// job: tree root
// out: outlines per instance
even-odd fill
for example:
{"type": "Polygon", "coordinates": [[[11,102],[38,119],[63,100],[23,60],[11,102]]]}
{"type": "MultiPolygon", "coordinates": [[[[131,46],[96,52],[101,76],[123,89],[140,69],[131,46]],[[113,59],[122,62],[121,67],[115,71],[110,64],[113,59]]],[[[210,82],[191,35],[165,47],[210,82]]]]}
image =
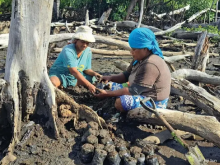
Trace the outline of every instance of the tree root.
{"type": "Polygon", "coordinates": [[[75,126],[79,119],[86,120],[88,122],[93,121],[98,123],[101,128],[107,128],[107,124],[106,124],[104,119],[98,116],[97,113],[92,110],[92,109],[85,105],[80,105],[73,100],[73,98],[72,98],[62,91],[56,88],[55,90],[56,94],[56,100],[58,105],[65,103],[65,104],[69,104],[71,107],[71,111],[75,113],[76,113],[76,117],[74,119],[74,126],[75,126]]]}

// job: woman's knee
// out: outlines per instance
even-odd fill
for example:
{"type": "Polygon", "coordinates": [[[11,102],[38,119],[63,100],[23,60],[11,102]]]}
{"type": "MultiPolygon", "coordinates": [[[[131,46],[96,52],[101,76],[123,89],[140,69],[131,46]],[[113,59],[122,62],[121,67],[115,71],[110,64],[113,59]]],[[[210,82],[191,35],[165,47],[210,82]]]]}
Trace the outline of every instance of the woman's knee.
{"type": "Polygon", "coordinates": [[[119,98],[117,98],[115,102],[115,108],[121,112],[124,112],[125,110],[124,111],[123,107],[121,103],[121,99],[119,98]]]}
{"type": "Polygon", "coordinates": [[[50,77],[50,79],[52,83],[55,87],[59,87],[61,84],[61,82],[58,77],[54,76],[50,77]]]}

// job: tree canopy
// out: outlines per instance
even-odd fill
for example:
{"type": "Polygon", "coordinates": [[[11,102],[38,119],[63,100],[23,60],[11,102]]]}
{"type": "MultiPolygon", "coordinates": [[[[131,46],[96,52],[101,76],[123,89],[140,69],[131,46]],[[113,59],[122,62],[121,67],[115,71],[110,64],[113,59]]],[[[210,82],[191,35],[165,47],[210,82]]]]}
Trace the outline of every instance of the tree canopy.
{"type": "MultiPolygon", "coordinates": [[[[101,16],[101,14],[109,8],[112,8],[112,12],[110,16],[110,20],[117,21],[123,20],[125,18],[127,9],[129,5],[131,0],[78,0],[60,0],[60,9],[61,11],[66,8],[70,8],[80,10],[84,8],[89,9],[91,18],[97,18],[101,16]]],[[[170,12],[170,11],[178,9],[187,5],[190,4],[190,10],[186,12],[185,17],[189,17],[195,13],[204,9],[209,8],[215,9],[216,7],[216,0],[166,0],[146,0],[145,3],[146,5],[145,10],[145,14],[149,12],[150,11],[152,11],[159,14],[160,13],[170,12]]],[[[11,9],[11,1],[13,0],[0,0],[0,14],[9,13],[11,9]]],[[[138,2],[134,10],[139,11],[138,2]]],[[[211,19],[215,18],[214,17],[214,13],[211,14],[211,19]]]]}

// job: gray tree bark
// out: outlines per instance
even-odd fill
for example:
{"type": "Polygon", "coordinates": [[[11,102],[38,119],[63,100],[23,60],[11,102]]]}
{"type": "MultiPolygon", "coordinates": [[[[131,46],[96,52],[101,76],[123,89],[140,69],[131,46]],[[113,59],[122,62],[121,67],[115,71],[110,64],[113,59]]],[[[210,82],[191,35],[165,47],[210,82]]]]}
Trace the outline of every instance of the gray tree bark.
{"type": "Polygon", "coordinates": [[[31,0],[13,0],[12,5],[12,10],[10,31],[9,38],[9,45],[6,59],[5,76],[6,83],[4,96],[5,100],[4,106],[6,109],[9,117],[8,119],[12,127],[12,138],[6,153],[7,153],[6,157],[2,160],[1,164],[6,164],[11,161],[13,153],[14,146],[19,142],[20,138],[21,120],[28,120],[30,115],[37,111],[38,107],[37,102],[41,100],[36,96],[41,92],[45,93],[46,97],[41,99],[46,102],[45,107],[48,107],[47,111],[43,113],[49,118],[48,125],[50,127],[54,130],[54,135],[58,137],[58,134],[55,120],[56,112],[55,93],[54,88],[48,76],[46,63],[47,59],[47,55],[50,33],[50,25],[52,14],[53,0],[37,0],[39,1],[31,0]]]}

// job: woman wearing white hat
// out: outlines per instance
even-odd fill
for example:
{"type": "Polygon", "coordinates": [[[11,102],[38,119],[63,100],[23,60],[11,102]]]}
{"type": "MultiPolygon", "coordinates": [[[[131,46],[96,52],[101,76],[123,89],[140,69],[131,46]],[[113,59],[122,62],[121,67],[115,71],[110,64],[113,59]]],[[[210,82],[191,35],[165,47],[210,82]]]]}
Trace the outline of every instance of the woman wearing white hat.
{"type": "Polygon", "coordinates": [[[96,87],[91,83],[92,81],[92,77],[94,76],[96,77],[101,75],[93,71],[91,68],[92,53],[89,47],[88,46],[90,42],[95,42],[95,38],[92,34],[92,30],[90,27],[86,26],[80,26],[77,30],[75,34],[72,39],[72,43],[64,47],[62,51],[52,66],[49,72],[50,79],[54,86],[59,87],[62,85],[65,89],[67,86],[71,86],[82,85],[88,87],[91,92],[94,93],[96,89],[96,87]]]}

